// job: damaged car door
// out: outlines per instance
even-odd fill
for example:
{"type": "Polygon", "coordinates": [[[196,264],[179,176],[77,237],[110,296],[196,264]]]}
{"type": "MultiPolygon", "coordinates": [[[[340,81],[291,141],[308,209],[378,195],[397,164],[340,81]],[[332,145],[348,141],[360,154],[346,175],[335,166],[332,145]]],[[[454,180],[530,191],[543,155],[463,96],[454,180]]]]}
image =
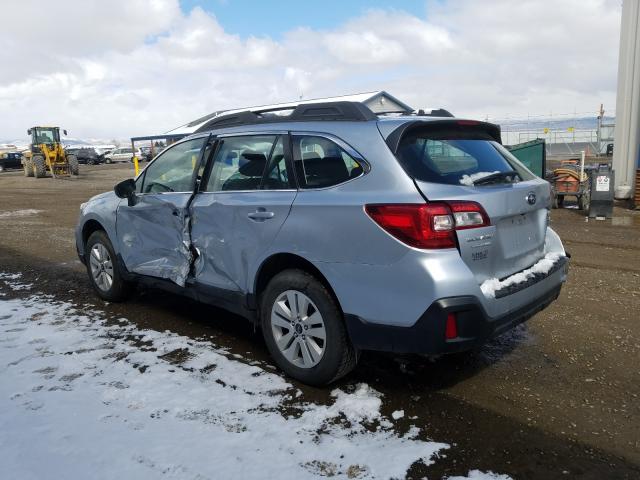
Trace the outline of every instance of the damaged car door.
{"type": "Polygon", "coordinates": [[[117,209],[116,226],[117,239],[121,256],[128,271],[140,274],[170,280],[183,287],[191,267],[192,257],[189,235],[190,221],[188,209],[194,193],[194,187],[204,148],[208,135],[177,143],[166,150],[153,161],[136,180],[137,193],[133,202],[122,201],[117,209]]]}
{"type": "Polygon", "coordinates": [[[194,267],[196,281],[212,295],[223,295],[227,292],[248,292],[248,273],[273,242],[290,211],[297,192],[288,153],[288,136],[286,132],[271,132],[263,134],[219,136],[215,152],[199,194],[195,197],[191,207],[192,217],[192,243],[198,254],[194,267]]]}

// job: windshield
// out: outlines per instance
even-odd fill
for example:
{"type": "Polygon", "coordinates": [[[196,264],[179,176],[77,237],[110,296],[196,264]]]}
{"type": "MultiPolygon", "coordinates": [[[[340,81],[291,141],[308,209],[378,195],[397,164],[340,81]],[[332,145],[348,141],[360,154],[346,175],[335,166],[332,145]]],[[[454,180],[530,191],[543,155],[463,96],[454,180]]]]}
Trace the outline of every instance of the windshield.
{"type": "Polygon", "coordinates": [[[39,144],[44,143],[49,144],[54,143],[58,143],[60,140],[59,133],[59,129],[54,127],[48,128],[39,127],[35,129],[34,137],[35,135],[34,143],[39,144]]]}
{"type": "Polygon", "coordinates": [[[437,139],[419,135],[405,138],[401,141],[398,151],[398,159],[410,176],[420,181],[458,185],[473,185],[482,178],[491,176],[493,183],[529,180],[535,177],[519,162],[513,162],[513,155],[505,155],[505,150],[498,142],[481,139],[437,139]],[[498,174],[516,171],[517,175],[507,176],[498,174]]]}

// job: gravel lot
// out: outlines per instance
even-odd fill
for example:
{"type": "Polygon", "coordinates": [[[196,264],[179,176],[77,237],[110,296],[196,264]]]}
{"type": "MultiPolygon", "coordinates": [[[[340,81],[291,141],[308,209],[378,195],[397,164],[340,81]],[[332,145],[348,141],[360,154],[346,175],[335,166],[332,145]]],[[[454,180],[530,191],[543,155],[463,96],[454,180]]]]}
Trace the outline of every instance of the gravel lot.
{"type": "MultiPolygon", "coordinates": [[[[362,383],[381,394],[380,414],[394,419],[392,431],[401,436],[413,425],[421,430],[421,439],[451,445],[428,465],[423,461],[415,462],[408,471],[408,478],[439,478],[449,475],[465,475],[472,469],[508,474],[515,478],[640,478],[640,220],[640,213],[616,208],[614,220],[586,222],[580,210],[569,208],[552,212],[552,222],[572,256],[569,279],[558,301],[527,323],[471,354],[431,359],[415,356],[395,356],[365,352],[356,371],[327,391],[298,385],[303,400],[320,406],[331,404],[333,387],[347,391],[362,383]]],[[[243,355],[237,362],[256,362],[268,369],[269,359],[261,338],[245,321],[221,310],[151,290],[141,291],[127,304],[105,304],[92,295],[85,272],[75,253],[73,233],[80,203],[133,174],[131,165],[81,166],[81,176],[73,179],[25,179],[19,171],[0,173],[0,273],[21,273],[20,281],[57,300],[99,310],[103,316],[124,317],[139,329],[175,334],[214,345],[231,354],[243,355]]],[[[5,298],[21,298],[23,291],[5,290],[5,298]]]]}

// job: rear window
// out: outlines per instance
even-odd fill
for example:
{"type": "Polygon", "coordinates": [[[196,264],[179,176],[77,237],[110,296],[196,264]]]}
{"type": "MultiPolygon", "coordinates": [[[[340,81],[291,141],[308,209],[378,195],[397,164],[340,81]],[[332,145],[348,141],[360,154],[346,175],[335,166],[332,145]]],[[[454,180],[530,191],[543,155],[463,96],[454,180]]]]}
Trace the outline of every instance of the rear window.
{"type": "Polygon", "coordinates": [[[436,183],[458,185],[473,185],[474,181],[492,174],[516,171],[520,180],[530,180],[535,176],[530,172],[498,143],[489,139],[471,139],[457,138],[453,139],[435,138],[428,134],[420,135],[415,134],[402,139],[399,145],[397,156],[403,167],[412,178],[422,181],[436,183]]]}

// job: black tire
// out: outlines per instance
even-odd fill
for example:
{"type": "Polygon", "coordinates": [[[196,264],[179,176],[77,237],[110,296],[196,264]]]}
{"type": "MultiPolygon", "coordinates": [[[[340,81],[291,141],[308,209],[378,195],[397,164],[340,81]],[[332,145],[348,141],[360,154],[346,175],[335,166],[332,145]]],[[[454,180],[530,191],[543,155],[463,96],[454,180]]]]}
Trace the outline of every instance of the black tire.
{"type": "Polygon", "coordinates": [[[557,197],[557,208],[563,208],[565,198],[564,195],[557,197]]]}
{"type": "Polygon", "coordinates": [[[42,178],[46,176],[46,168],[47,168],[45,160],[43,156],[39,155],[34,155],[32,158],[33,171],[35,178],[42,178]]]}
{"type": "Polygon", "coordinates": [[[70,155],[67,155],[67,162],[69,167],[69,171],[71,175],[75,176],[79,175],[79,164],[78,160],[76,156],[72,154],[68,154],[70,155]]]}
{"type": "Polygon", "coordinates": [[[1,173],[3,172],[5,168],[4,165],[0,164],[0,173],[1,173]]]}
{"type": "Polygon", "coordinates": [[[90,282],[92,286],[100,298],[107,301],[114,302],[120,302],[126,300],[132,292],[133,286],[123,278],[122,272],[112,245],[108,237],[104,231],[98,230],[91,234],[85,245],[86,267],[90,282]],[[92,261],[91,257],[93,248],[99,244],[103,246],[108,252],[113,270],[111,286],[106,289],[100,286],[97,282],[92,272],[92,261]]]}
{"type": "Polygon", "coordinates": [[[275,362],[286,374],[308,385],[320,386],[329,384],[344,376],[356,367],[358,357],[357,352],[351,343],[344,323],[342,313],[332,296],[323,284],[307,272],[300,270],[290,269],[277,274],[269,283],[261,297],[260,315],[263,334],[267,346],[275,362]],[[271,323],[271,315],[272,309],[278,297],[288,290],[292,290],[303,293],[313,302],[322,317],[326,334],[326,339],[323,345],[324,351],[318,363],[310,368],[302,368],[289,361],[283,354],[277,346],[271,323]]]}
{"type": "Polygon", "coordinates": [[[112,162],[111,158],[105,158],[105,163],[107,164],[111,164],[112,162]]]}
{"type": "Polygon", "coordinates": [[[24,173],[25,177],[33,177],[34,175],[33,165],[31,159],[26,159],[23,161],[23,165],[24,173]]]}
{"type": "Polygon", "coordinates": [[[590,205],[590,191],[587,191],[581,195],[578,199],[578,206],[579,210],[588,210],[590,205]]]}

